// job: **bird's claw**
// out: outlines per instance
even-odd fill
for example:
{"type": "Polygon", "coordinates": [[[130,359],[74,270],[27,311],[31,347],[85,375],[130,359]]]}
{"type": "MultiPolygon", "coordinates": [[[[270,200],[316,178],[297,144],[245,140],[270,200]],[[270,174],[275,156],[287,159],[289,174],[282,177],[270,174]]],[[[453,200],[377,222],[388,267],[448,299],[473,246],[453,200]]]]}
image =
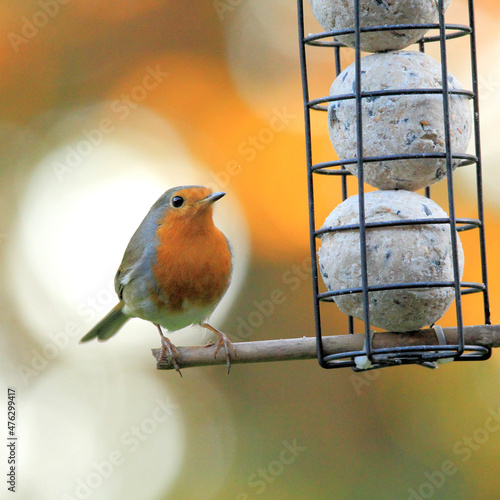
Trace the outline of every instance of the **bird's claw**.
{"type": "Polygon", "coordinates": [[[157,367],[159,367],[162,360],[166,358],[166,355],[168,351],[168,356],[174,368],[179,374],[182,378],[182,375],[178,362],[180,360],[180,356],[178,351],[176,347],[169,339],[162,335],[161,336],[161,347],[157,359],[157,367]]]}
{"type": "Polygon", "coordinates": [[[226,335],[219,331],[219,340],[216,347],[214,354],[214,358],[217,358],[217,355],[220,349],[223,347],[226,355],[226,359],[227,373],[229,375],[231,367],[231,361],[233,357],[237,357],[236,349],[226,335]]]}
{"type": "MultiPolygon", "coordinates": [[[[229,376],[231,365],[231,359],[237,357],[236,349],[226,335],[209,324],[205,323],[200,325],[210,330],[218,336],[218,341],[217,346],[214,353],[214,358],[217,358],[217,355],[220,349],[223,347],[226,354],[226,359],[227,373],[229,376]]],[[[210,341],[206,346],[210,346],[214,345],[214,341],[210,341]]]]}

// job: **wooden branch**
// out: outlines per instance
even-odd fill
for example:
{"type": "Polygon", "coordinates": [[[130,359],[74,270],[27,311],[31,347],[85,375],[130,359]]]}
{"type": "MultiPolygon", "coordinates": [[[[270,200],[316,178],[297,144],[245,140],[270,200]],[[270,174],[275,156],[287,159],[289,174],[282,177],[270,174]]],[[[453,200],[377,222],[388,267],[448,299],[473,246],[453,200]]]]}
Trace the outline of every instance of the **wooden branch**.
{"type": "MultiPolygon", "coordinates": [[[[233,343],[237,353],[237,357],[232,359],[232,364],[298,360],[316,358],[316,339],[312,336],[299,338],[233,343]]],[[[381,332],[374,335],[373,342],[373,349],[391,347],[433,345],[439,344],[434,329],[424,329],[416,332],[400,333],[381,332]]],[[[226,357],[223,349],[219,350],[217,358],[214,357],[215,345],[209,346],[190,346],[178,347],[179,357],[178,364],[181,369],[190,367],[226,364],[226,357]]],[[[465,344],[496,348],[500,346],[500,325],[464,326],[464,336],[465,344]]],[[[324,337],[323,342],[325,354],[332,354],[363,350],[365,334],[355,334],[324,337]]],[[[442,329],[448,345],[457,344],[457,331],[456,326],[442,329]]],[[[164,359],[158,365],[158,369],[169,370],[174,368],[170,359],[164,359]]],[[[152,349],[153,356],[158,357],[159,348],[152,349]]]]}

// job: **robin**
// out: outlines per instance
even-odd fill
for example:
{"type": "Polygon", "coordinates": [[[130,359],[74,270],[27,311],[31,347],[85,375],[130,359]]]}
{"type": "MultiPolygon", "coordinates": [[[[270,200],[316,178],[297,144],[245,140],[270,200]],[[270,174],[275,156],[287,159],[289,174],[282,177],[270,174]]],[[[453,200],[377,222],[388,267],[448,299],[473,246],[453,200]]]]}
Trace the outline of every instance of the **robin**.
{"type": "Polygon", "coordinates": [[[180,374],[178,350],[172,342],[163,335],[162,327],[169,331],[175,331],[196,323],[218,335],[215,357],[223,347],[226,355],[228,375],[231,364],[231,354],[236,356],[236,350],[226,335],[210,325],[207,321],[229,286],[232,269],[232,253],[229,241],[213,222],[213,203],[225,196],[224,192],[212,192],[209,188],[198,186],[179,186],[166,191],[152,207],[130,240],[115,278],[115,289],[120,301],[80,342],[86,342],[96,338],[100,341],[108,340],[133,316],[152,322],[158,329],[161,339],[161,348],[157,359],[158,363],[168,354],[175,368],[180,374]]]}

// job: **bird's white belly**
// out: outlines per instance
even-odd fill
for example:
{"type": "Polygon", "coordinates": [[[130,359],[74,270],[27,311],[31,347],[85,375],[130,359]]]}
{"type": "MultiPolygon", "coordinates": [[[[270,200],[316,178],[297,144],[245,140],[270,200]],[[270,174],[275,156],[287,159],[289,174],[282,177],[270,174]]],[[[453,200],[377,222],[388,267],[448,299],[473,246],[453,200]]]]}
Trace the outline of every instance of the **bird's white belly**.
{"type": "Polygon", "coordinates": [[[207,320],[215,305],[201,307],[196,305],[184,304],[183,310],[177,311],[169,311],[165,308],[158,308],[148,300],[144,308],[131,308],[125,304],[124,312],[133,316],[155,323],[159,324],[164,328],[172,332],[193,324],[200,324],[207,320]]]}

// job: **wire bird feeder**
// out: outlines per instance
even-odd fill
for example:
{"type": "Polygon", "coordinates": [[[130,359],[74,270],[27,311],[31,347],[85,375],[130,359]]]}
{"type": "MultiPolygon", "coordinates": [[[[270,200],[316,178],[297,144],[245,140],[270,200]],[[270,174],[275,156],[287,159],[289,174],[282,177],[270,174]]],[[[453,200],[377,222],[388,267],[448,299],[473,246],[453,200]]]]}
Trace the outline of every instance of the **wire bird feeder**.
{"type": "MultiPolygon", "coordinates": [[[[490,325],[483,204],[476,48],[473,0],[468,1],[469,25],[445,24],[443,0],[436,0],[439,13],[438,23],[422,24],[407,24],[361,27],[360,10],[361,0],[354,0],[354,28],[322,32],[305,36],[303,1],[297,0],[298,26],[305,121],[305,131],[310,221],[310,234],[317,354],[320,365],[325,368],[353,367],[354,371],[406,364],[418,364],[433,368],[439,360],[461,361],[489,359],[492,347],[465,344],[462,302],[466,295],[477,293],[482,294],[484,309],[484,325],[490,325]],[[381,222],[367,222],[365,218],[365,197],[364,182],[367,166],[376,161],[392,162],[415,158],[445,158],[448,205],[448,216],[444,218],[423,218],[381,222]],[[371,285],[368,280],[367,257],[367,232],[374,228],[389,227],[422,226],[443,224],[449,227],[451,240],[453,280],[440,282],[424,281],[371,285]],[[390,290],[429,289],[434,287],[448,287],[454,290],[456,315],[456,344],[444,345],[441,327],[435,327],[439,344],[409,345],[374,348],[370,323],[371,312],[369,294],[390,290]],[[440,153],[397,154],[363,157],[366,129],[363,129],[363,106],[366,101],[384,96],[421,95],[440,94],[442,98],[442,118],[444,126],[445,151],[440,153]],[[395,30],[424,30],[429,32],[416,42],[421,53],[425,52],[427,44],[438,43],[440,50],[441,88],[418,88],[362,90],[362,77],[361,37],[363,33],[377,33],[395,30]],[[311,128],[311,113],[327,111],[329,103],[355,101],[356,145],[356,157],[318,163],[313,162],[313,134],[311,128]],[[336,234],[346,230],[359,232],[361,286],[320,292],[317,261],[318,239],[325,234],[336,234]],[[352,294],[361,294],[365,329],[363,349],[326,354],[321,313],[324,307],[331,307],[335,298],[352,294]],[[333,50],[336,77],[341,73],[341,51],[351,49],[334,39],[340,36],[354,34],[354,80],[351,93],[310,99],[307,58],[308,50],[333,50]],[[317,229],[315,213],[315,183],[326,180],[325,176],[337,176],[343,200],[354,194],[359,194],[359,224],[317,229]],[[463,95],[472,101],[475,154],[452,154],[450,135],[450,99],[451,95],[463,95]],[[453,178],[453,160],[459,160],[458,166],[476,169],[477,219],[456,217],[453,178]],[[470,65],[472,90],[451,89],[447,63],[447,42],[460,37],[468,37],[470,42],[470,65]],[[478,282],[464,282],[460,280],[459,257],[457,247],[457,231],[478,231],[481,276],[478,282]],[[349,165],[357,165],[357,193],[348,193],[349,165]]],[[[348,334],[354,334],[354,319],[348,316],[348,334]]],[[[431,199],[431,187],[425,186],[425,196],[431,199]]]]}
{"type": "MultiPolygon", "coordinates": [[[[353,27],[305,36],[303,0],[297,0],[298,27],[303,95],[310,226],[310,241],[316,337],[244,342],[235,344],[236,354],[231,363],[247,363],[318,358],[320,365],[325,368],[351,367],[356,371],[414,363],[434,369],[439,362],[486,360],[491,356],[492,347],[500,347],[500,325],[491,325],[490,321],[483,206],[477,70],[473,0],[468,0],[469,25],[445,24],[443,4],[450,0],[421,0],[421,4],[433,8],[434,23],[381,25],[361,27],[360,5],[363,0],[353,0],[352,12],[344,10],[329,16],[338,19],[346,13],[353,15],[353,27]],[[364,146],[372,140],[363,125],[365,107],[379,99],[389,96],[394,101],[402,95],[412,99],[416,96],[433,97],[439,108],[433,119],[444,129],[439,151],[415,153],[396,149],[396,153],[363,156],[364,146]],[[450,271],[446,279],[406,280],[400,283],[388,282],[370,284],[368,262],[372,248],[366,243],[377,230],[408,230],[407,235],[414,234],[419,230],[429,231],[440,227],[447,251],[443,256],[450,271]],[[426,59],[434,66],[433,85],[418,85],[413,88],[390,88],[390,71],[381,63],[378,69],[388,83],[378,88],[363,89],[367,74],[362,65],[371,56],[361,57],[362,35],[388,33],[395,37],[406,36],[412,40],[401,49],[417,42],[419,52],[401,51],[402,57],[426,59]],[[424,308],[425,322],[405,334],[403,329],[387,328],[373,336],[370,325],[376,311],[369,299],[381,292],[446,290],[449,296],[446,306],[435,318],[440,318],[455,298],[456,326],[444,328],[433,325],[428,310],[424,308]],[[328,291],[320,292],[317,255],[319,239],[339,235],[357,235],[359,242],[349,247],[358,249],[360,283],[353,287],[332,287],[330,282],[328,291]],[[343,103],[355,103],[349,130],[355,130],[350,142],[354,152],[336,161],[313,163],[313,134],[311,130],[311,112],[324,112],[335,105],[335,118],[343,103]],[[338,41],[339,36],[343,42],[350,35],[355,58],[347,93],[310,99],[306,51],[311,50],[333,51],[336,80],[345,84],[341,64],[341,51],[352,50],[338,41]],[[402,160],[410,162],[419,159],[431,160],[440,165],[434,179],[414,189],[394,191],[399,187],[381,187],[384,191],[364,192],[365,180],[373,183],[368,174],[377,161],[391,166],[402,160]],[[315,188],[317,182],[325,182],[329,175],[337,179],[344,203],[350,201],[357,211],[355,223],[328,225],[317,229],[315,210],[315,188]],[[366,198],[376,194],[419,198],[422,216],[373,221],[368,218],[366,198]],[[348,314],[346,335],[324,335],[321,311],[336,299],[339,304],[341,297],[357,298],[361,312],[356,314],[364,323],[364,335],[354,335],[354,317],[348,314]],[[475,168],[477,218],[456,217],[453,178],[453,167],[475,168]],[[469,38],[471,90],[463,89],[448,71],[447,58],[447,43],[462,37],[469,38]],[[472,129],[475,147],[474,154],[466,154],[467,143],[461,152],[455,152],[450,121],[456,119],[451,105],[457,98],[466,101],[468,132],[472,129]],[[462,261],[461,246],[458,234],[467,231],[477,232],[481,266],[476,266],[477,282],[461,281],[462,261]],[[462,299],[472,294],[481,294],[484,311],[484,325],[464,326],[462,310],[462,299]],[[447,184],[448,214],[431,200],[431,184],[442,178],[447,184]],[[426,45],[433,43],[439,44],[440,63],[425,54],[426,45]],[[357,192],[349,194],[350,184],[348,180],[353,167],[357,168],[357,192]],[[410,191],[425,188],[425,197],[410,191]],[[357,203],[352,203],[352,194],[358,194],[357,203]],[[471,118],[469,101],[472,101],[473,117],[471,118]],[[430,323],[431,329],[421,329],[430,323]]],[[[225,358],[216,356],[215,346],[179,346],[179,368],[224,364],[225,358]]],[[[310,0],[322,4],[322,8],[346,4],[337,0],[310,0]]],[[[166,370],[175,368],[171,360],[165,359],[158,362],[158,368],[166,370]]],[[[397,2],[389,4],[374,2],[380,8],[393,9],[397,2]]],[[[387,261],[395,253],[390,245],[384,250],[387,261]]],[[[347,251],[346,244],[334,257],[340,256],[347,251]]],[[[438,259],[429,266],[444,267],[438,259]]],[[[405,251],[409,245],[405,236],[402,247],[405,251]]],[[[426,118],[419,121],[423,128],[428,125],[426,118]]],[[[383,140],[388,142],[390,133],[383,133],[383,140]]],[[[416,19],[413,9],[409,11],[410,19],[416,19]]],[[[381,121],[388,115],[381,109],[381,121]]],[[[387,47],[368,51],[388,51],[387,47]]],[[[159,349],[153,349],[153,355],[157,357],[159,349]]],[[[418,67],[412,77],[418,77],[418,67]]],[[[415,121],[411,116],[404,120],[415,121]]],[[[396,52],[386,52],[389,57],[396,52]]]]}

